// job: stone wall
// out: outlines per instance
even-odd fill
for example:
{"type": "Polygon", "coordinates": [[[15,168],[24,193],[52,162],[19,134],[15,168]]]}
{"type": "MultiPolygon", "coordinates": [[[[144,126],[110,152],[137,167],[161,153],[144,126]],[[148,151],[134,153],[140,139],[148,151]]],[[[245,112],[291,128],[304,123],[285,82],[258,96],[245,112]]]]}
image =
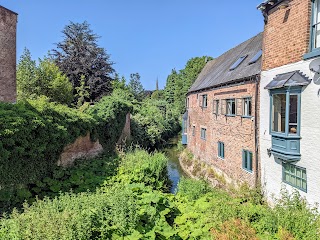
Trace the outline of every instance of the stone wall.
{"type": "Polygon", "coordinates": [[[1,6],[0,7],[0,101],[9,102],[16,102],[16,34],[17,18],[17,14],[1,6]]]}
{"type": "Polygon", "coordinates": [[[91,158],[96,156],[102,153],[103,152],[103,148],[101,144],[97,141],[93,142],[90,137],[90,136],[89,132],[86,136],[82,136],[78,138],[77,138],[75,142],[66,146],[58,161],[57,165],[60,166],[66,167],[72,165],[76,159],[85,158],[91,158]]]}
{"type": "MultiPolygon", "coordinates": [[[[76,159],[85,158],[85,159],[92,158],[102,153],[103,152],[103,148],[99,141],[92,141],[89,133],[85,136],[81,136],[77,138],[75,142],[66,146],[58,161],[57,165],[60,166],[67,167],[72,165],[76,159]]],[[[125,125],[122,131],[122,133],[117,143],[118,144],[120,145],[126,142],[130,137],[131,133],[130,125],[131,123],[130,114],[129,112],[126,116],[126,120],[125,125]]]]}
{"type": "Polygon", "coordinates": [[[310,30],[311,0],[292,0],[287,8],[283,9],[279,9],[276,7],[270,10],[268,17],[267,23],[264,30],[263,63],[262,69],[266,70],[270,69],[291,63],[297,62],[302,60],[303,55],[309,51],[310,30]]]}
{"type": "Polygon", "coordinates": [[[213,166],[216,172],[223,174],[237,182],[243,183],[245,182],[254,187],[258,181],[256,174],[255,133],[255,121],[257,120],[254,116],[256,89],[256,85],[254,81],[250,81],[240,84],[231,86],[231,85],[205,92],[195,93],[188,96],[189,100],[188,119],[188,148],[195,156],[208,165],[213,166]],[[233,98],[244,98],[247,97],[252,97],[252,118],[244,118],[240,116],[226,116],[221,113],[221,101],[219,115],[213,114],[213,100],[222,100],[233,98]],[[242,150],[251,151],[253,155],[252,162],[253,171],[249,172],[242,168],[242,150]],[[225,147],[225,159],[218,157],[218,141],[223,142],[225,147]],[[203,94],[208,94],[208,105],[206,109],[199,106],[199,100],[203,94]],[[201,139],[200,128],[206,128],[206,140],[201,139]],[[193,126],[195,127],[195,132],[192,136],[193,126]]]}

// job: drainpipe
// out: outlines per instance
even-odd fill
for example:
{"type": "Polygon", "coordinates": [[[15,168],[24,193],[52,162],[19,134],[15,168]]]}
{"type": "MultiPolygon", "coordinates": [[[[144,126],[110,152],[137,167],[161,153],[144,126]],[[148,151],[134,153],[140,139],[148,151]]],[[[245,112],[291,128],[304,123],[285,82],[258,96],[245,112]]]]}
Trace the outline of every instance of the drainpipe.
{"type": "Polygon", "coordinates": [[[259,127],[258,110],[258,100],[259,94],[258,96],[259,90],[259,84],[260,80],[258,75],[257,74],[255,81],[255,119],[254,123],[255,131],[255,159],[256,165],[255,163],[256,169],[255,187],[258,187],[260,183],[259,178],[259,140],[258,131],[259,127]]]}

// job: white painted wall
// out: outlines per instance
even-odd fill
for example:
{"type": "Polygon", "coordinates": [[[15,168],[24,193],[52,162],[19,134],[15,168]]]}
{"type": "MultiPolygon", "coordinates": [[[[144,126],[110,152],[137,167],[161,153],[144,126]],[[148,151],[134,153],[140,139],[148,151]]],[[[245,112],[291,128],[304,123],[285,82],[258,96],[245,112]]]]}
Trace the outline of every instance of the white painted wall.
{"type": "Polygon", "coordinates": [[[260,146],[261,168],[261,179],[264,190],[267,197],[270,202],[273,202],[273,197],[278,198],[282,187],[287,189],[290,193],[295,189],[288,184],[282,183],[282,166],[281,162],[276,162],[273,156],[269,157],[267,153],[267,149],[271,148],[271,135],[269,134],[270,102],[269,91],[264,88],[276,75],[292,71],[299,70],[313,80],[307,87],[303,88],[301,96],[301,137],[300,146],[301,160],[296,163],[297,166],[306,168],[307,178],[307,193],[299,191],[301,195],[305,197],[310,204],[320,203],[320,96],[318,96],[318,92],[320,89],[320,85],[315,84],[314,79],[320,78],[320,74],[315,74],[309,70],[309,65],[312,60],[307,61],[302,61],[280,67],[267,71],[263,71],[261,75],[260,94],[261,92],[260,119],[260,146]]]}

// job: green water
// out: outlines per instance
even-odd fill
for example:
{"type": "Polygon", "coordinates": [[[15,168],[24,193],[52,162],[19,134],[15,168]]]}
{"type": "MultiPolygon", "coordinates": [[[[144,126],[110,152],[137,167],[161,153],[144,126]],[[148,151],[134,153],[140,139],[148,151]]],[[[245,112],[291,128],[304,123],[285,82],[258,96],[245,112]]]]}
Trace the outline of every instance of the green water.
{"type": "Polygon", "coordinates": [[[171,179],[172,185],[170,191],[171,193],[175,193],[177,189],[177,186],[181,177],[183,176],[187,177],[187,176],[182,169],[179,162],[179,150],[177,144],[181,139],[180,136],[175,138],[174,138],[169,141],[166,147],[163,151],[164,151],[168,158],[168,174],[170,181],[171,179]]]}

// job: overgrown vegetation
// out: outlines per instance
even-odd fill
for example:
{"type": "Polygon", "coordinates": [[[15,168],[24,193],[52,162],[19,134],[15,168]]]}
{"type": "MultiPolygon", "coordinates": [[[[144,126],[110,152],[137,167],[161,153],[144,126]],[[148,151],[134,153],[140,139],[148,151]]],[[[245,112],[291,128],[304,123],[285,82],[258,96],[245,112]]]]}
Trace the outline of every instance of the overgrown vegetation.
{"type": "MultiPolygon", "coordinates": [[[[137,150],[131,153],[121,154],[119,158],[114,158],[115,166],[114,171],[104,171],[105,179],[102,184],[100,175],[98,181],[101,186],[96,191],[77,193],[64,193],[53,199],[37,200],[32,206],[25,203],[23,212],[14,211],[0,220],[0,239],[220,239],[319,239],[319,216],[317,210],[309,208],[305,202],[297,193],[290,195],[284,191],[282,199],[272,209],[263,204],[258,204],[250,198],[242,199],[249,194],[239,193],[238,197],[232,197],[222,190],[212,189],[204,182],[187,179],[181,179],[177,195],[166,193],[169,185],[166,170],[167,161],[164,155],[160,153],[149,154],[141,150],[137,150]]],[[[92,169],[101,170],[101,166],[109,167],[113,160],[109,158],[102,158],[91,162],[79,164],[78,169],[92,169]]],[[[70,183],[70,178],[65,180],[70,183]]]]}
{"type": "Polygon", "coordinates": [[[26,189],[26,185],[35,183],[42,178],[51,176],[61,153],[66,145],[74,142],[80,136],[84,136],[90,133],[92,138],[99,139],[105,150],[110,153],[114,149],[124,127],[126,114],[131,111],[132,106],[115,93],[102,99],[100,103],[82,112],[60,104],[54,103],[43,97],[36,100],[22,101],[15,105],[10,104],[0,103],[0,163],[1,167],[0,172],[0,201],[6,206],[8,201],[11,204],[24,198],[31,198],[30,189],[26,189]]]}

